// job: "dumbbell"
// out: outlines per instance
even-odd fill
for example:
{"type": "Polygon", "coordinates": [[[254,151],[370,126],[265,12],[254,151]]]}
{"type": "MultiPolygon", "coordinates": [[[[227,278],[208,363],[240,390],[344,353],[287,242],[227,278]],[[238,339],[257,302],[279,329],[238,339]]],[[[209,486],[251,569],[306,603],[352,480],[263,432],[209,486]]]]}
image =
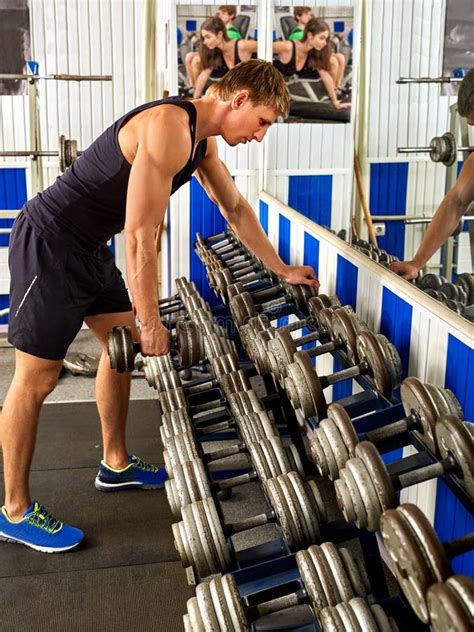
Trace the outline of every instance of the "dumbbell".
{"type": "Polygon", "coordinates": [[[347,379],[351,379],[359,375],[364,376],[374,385],[375,389],[385,397],[390,398],[394,389],[400,384],[401,372],[401,362],[395,347],[383,336],[367,330],[359,332],[357,343],[357,352],[360,359],[359,364],[326,376],[318,376],[309,356],[305,351],[297,351],[293,357],[293,362],[287,366],[287,376],[284,380],[284,388],[288,395],[294,408],[301,410],[304,417],[315,417],[323,420],[327,415],[327,404],[323,390],[331,385],[347,379]]]}
{"type": "MultiPolygon", "coordinates": [[[[203,339],[202,334],[197,324],[189,320],[182,320],[177,323],[176,328],[176,335],[171,337],[171,347],[179,352],[180,364],[182,368],[188,368],[198,363],[204,358],[203,339]]],[[[111,367],[118,372],[125,372],[132,371],[134,366],[135,355],[140,352],[140,344],[133,341],[130,327],[126,326],[124,327],[114,327],[112,332],[108,332],[108,351],[111,367]]]]}
{"type": "Polygon", "coordinates": [[[466,304],[469,306],[474,304],[474,274],[470,273],[462,273],[457,277],[456,281],[456,285],[460,286],[463,289],[467,296],[467,300],[466,304]]]}
{"type": "MultiPolygon", "coordinates": [[[[171,476],[165,486],[168,501],[174,517],[180,519],[183,508],[193,502],[213,497],[213,493],[224,491],[257,480],[263,482],[271,478],[294,471],[304,475],[300,458],[294,444],[283,446],[274,425],[267,416],[264,426],[261,420],[258,425],[252,420],[246,417],[242,417],[236,422],[241,431],[244,423],[252,433],[254,439],[253,443],[246,443],[252,466],[248,472],[227,479],[213,480],[205,465],[206,459],[200,458],[195,458],[179,463],[174,463],[171,476]]],[[[213,463],[216,459],[212,458],[215,453],[205,453],[205,457],[213,463]]]]}
{"type": "MultiPolygon", "coordinates": [[[[396,508],[386,510],[381,517],[380,526],[383,541],[401,588],[418,618],[425,623],[430,623],[429,608],[427,603],[428,589],[437,582],[446,582],[453,574],[450,559],[474,549],[474,532],[448,543],[442,543],[427,518],[417,506],[407,503],[396,508]]],[[[444,630],[463,630],[460,628],[447,626],[444,630]]],[[[471,600],[470,606],[472,618],[473,602],[471,600]]]]}
{"type": "Polygon", "coordinates": [[[224,231],[207,237],[202,237],[201,233],[199,232],[196,233],[196,244],[200,247],[206,248],[206,247],[219,242],[226,239],[231,238],[236,238],[235,234],[230,228],[224,231]]]}
{"type": "Polygon", "coordinates": [[[471,632],[474,628],[474,580],[470,577],[462,575],[450,576],[445,582],[438,582],[430,586],[427,595],[427,606],[432,632],[444,632],[451,630],[458,632],[471,632]]]}
{"type": "Polygon", "coordinates": [[[233,564],[231,552],[226,540],[228,536],[262,525],[277,522],[291,551],[316,542],[320,539],[320,520],[326,518],[325,509],[321,496],[314,480],[304,482],[295,471],[267,480],[264,484],[265,495],[272,509],[264,513],[230,524],[221,523],[217,507],[212,498],[208,498],[186,505],[182,510],[182,521],[172,525],[175,546],[184,567],[193,567],[201,579],[215,573],[230,569],[233,564]]]}
{"type": "Polygon", "coordinates": [[[168,307],[160,307],[160,315],[163,321],[165,316],[169,316],[179,312],[186,311],[190,314],[197,309],[201,309],[205,310],[211,314],[210,306],[202,297],[201,295],[197,293],[190,293],[181,297],[179,303],[172,304],[168,307]]]}
{"type": "Polygon", "coordinates": [[[361,441],[367,440],[377,445],[387,440],[398,436],[412,430],[417,438],[434,454],[439,453],[435,438],[435,428],[438,418],[445,414],[454,414],[462,417],[461,407],[453,392],[447,389],[429,384],[423,384],[418,378],[408,377],[401,384],[401,400],[407,416],[401,420],[361,434],[356,432],[352,421],[347,412],[340,404],[334,403],[328,406],[328,418],[320,422],[319,426],[310,437],[311,454],[320,474],[334,480],[338,478],[340,469],[344,467],[348,459],[355,456],[355,447],[361,441]]]}
{"type": "Polygon", "coordinates": [[[428,273],[418,278],[416,283],[419,288],[423,290],[428,289],[439,290],[440,286],[447,282],[447,280],[444,276],[438,275],[432,273],[428,273]]]}
{"type": "Polygon", "coordinates": [[[463,422],[454,415],[447,414],[439,418],[435,427],[435,436],[441,460],[433,464],[427,465],[392,477],[373,443],[365,441],[358,444],[355,448],[355,457],[348,460],[344,468],[339,471],[339,477],[334,483],[338,504],[347,522],[355,522],[358,527],[374,531],[379,528],[380,517],[383,511],[397,507],[398,503],[396,492],[409,486],[441,476],[449,474],[470,497],[474,497],[474,442],[471,434],[463,422]]]}
{"type": "Polygon", "coordinates": [[[190,295],[195,294],[199,295],[199,293],[194,283],[195,282],[190,282],[184,277],[175,279],[175,283],[177,288],[177,292],[173,295],[169,297],[164,297],[158,300],[158,304],[160,307],[164,307],[167,305],[178,304],[182,303],[182,298],[190,295]]]}
{"type": "MultiPolygon", "coordinates": [[[[302,587],[293,592],[262,603],[247,606],[240,594],[234,576],[230,574],[214,577],[208,582],[200,583],[196,589],[196,596],[187,601],[187,613],[184,617],[185,630],[192,632],[245,632],[249,630],[253,621],[260,617],[309,601],[317,617],[324,608],[357,598],[367,599],[370,586],[364,566],[357,561],[347,548],[338,549],[330,542],[326,542],[321,545],[312,545],[306,550],[298,551],[295,556],[296,567],[302,587]]],[[[362,630],[371,630],[370,626],[362,630]]]]}
{"type": "Polygon", "coordinates": [[[367,604],[367,602],[359,598],[354,598],[347,602],[342,602],[332,607],[328,607],[319,612],[318,616],[321,624],[322,632],[398,632],[399,629],[395,621],[392,617],[388,617],[380,604],[367,604]]]}
{"type": "Polygon", "coordinates": [[[267,269],[263,269],[257,263],[242,269],[232,274],[228,269],[214,271],[212,274],[212,283],[209,283],[226,304],[230,297],[236,294],[248,290],[252,291],[252,288],[257,281],[267,280],[273,283],[278,282],[278,277],[273,273],[267,269]],[[237,284],[238,291],[233,287],[237,284]]]}
{"type": "MultiPolygon", "coordinates": [[[[339,308],[334,311],[330,310],[330,316],[331,329],[327,328],[329,323],[320,330],[294,340],[286,330],[276,333],[274,339],[269,341],[267,349],[268,366],[275,378],[281,381],[286,377],[288,365],[292,363],[294,355],[300,346],[312,341],[319,340],[322,331],[326,334],[330,333],[332,341],[305,351],[309,357],[318,357],[326,353],[336,350],[346,351],[347,357],[358,361],[357,344],[358,335],[363,330],[360,321],[354,313],[349,313],[343,308],[339,308]]],[[[320,318],[329,308],[326,308],[319,313],[320,318]]]]}
{"type": "Polygon", "coordinates": [[[288,305],[288,303],[294,303],[299,310],[305,314],[308,314],[308,308],[307,303],[308,299],[316,294],[316,290],[310,286],[304,285],[291,285],[284,282],[279,283],[254,293],[244,292],[235,296],[230,299],[229,304],[232,316],[238,327],[246,323],[249,318],[256,316],[260,313],[271,314],[273,318],[277,318],[277,313],[279,309],[288,305]]]}
{"type": "Polygon", "coordinates": [[[446,298],[464,304],[462,305],[467,305],[468,296],[465,290],[462,285],[456,284],[450,282],[446,282],[439,287],[438,291],[446,296],[446,298]]]}

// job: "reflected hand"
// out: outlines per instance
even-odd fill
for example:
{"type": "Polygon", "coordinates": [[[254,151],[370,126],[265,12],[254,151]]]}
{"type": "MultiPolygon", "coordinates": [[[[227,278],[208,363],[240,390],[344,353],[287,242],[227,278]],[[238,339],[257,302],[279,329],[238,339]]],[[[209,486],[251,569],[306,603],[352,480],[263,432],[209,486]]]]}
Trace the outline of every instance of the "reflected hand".
{"type": "Polygon", "coordinates": [[[171,339],[169,330],[161,324],[157,325],[148,326],[142,326],[140,332],[140,342],[141,352],[143,356],[158,356],[165,355],[169,352],[171,339]]]}
{"type": "Polygon", "coordinates": [[[302,265],[304,266],[288,265],[283,276],[285,281],[291,284],[302,284],[311,286],[318,290],[320,285],[314,270],[312,266],[302,265]]]}
{"type": "Polygon", "coordinates": [[[334,103],[335,108],[339,110],[344,109],[348,109],[351,107],[351,103],[342,103],[339,101],[338,101],[334,103]]]}
{"type": "Polygon", "coordinates": [[[397,274],[406,280],[410,280],[418,278],[420,268],[412,261],[397,261],[399,262],[394,262],[390,265],[390,269],[397,274]]]}

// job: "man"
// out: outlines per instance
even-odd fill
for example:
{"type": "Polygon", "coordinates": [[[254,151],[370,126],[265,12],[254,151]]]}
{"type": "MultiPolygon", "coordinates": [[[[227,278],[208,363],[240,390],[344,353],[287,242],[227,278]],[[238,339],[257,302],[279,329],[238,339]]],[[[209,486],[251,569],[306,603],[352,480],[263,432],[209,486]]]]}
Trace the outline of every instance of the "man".
{"type": "Polygon", "coordinates": [[[242,35],[238,29],[232,24],[235,18],[237,13],[237,9],[236,5],[221,5],[218,10],[216,15],[223,21],[226,27],[227,35],[230,39],[241,39],[242,35]]]}
{"type": "Polygon", "coordinates": [[[311,266],[287,266],[274,250],[246,200],[239,193],[225,165],[219,160],[214,136],[221,135],[231,147],[254,140],[260,142],[277,116],[288,114],[289,96],[284,80],[272,64],[255,59],[232,69],[212,91],[212,95],[190,102],[174,98],[143,105],[122,117],[106,130],[54,184],[25,205],[14,226],[10,240],[11,296],[9,339],[16,349],[16,370],[4,404],[1,421],[5,490],[5,504],[0,514],[0,539],[25,544],[40,551],[55,552],[77,547],[84,535],[79,529],[61,523],[30,497],[28,481],[40,409],[46,396],[54,389],[66,351],[84,321],[103,346],[97,377],[96,397],[102,428],[104,454],[95,483],[98,490],[113,491],[133,487],[162,488],[167,473],[129,453],[124,438],[130,388],[130,375],[111,371],[106,348],[107,332],[117,325],[130,325],[145,355],[163,355],[170,350],[170,334],[161,322],[157,301],[157,268],[155,242],[157,227],[162,223],[170,195],[192,177],[193,170],[238,237],[273,271],[291,284],[304,283],[317,288],[319,284],[311,266]],[[124,229],[125,233],[128,283],[140,323],[140,332],[136,331],[135,320],[125,285],[106,246],[107,239],[124,229]]]}
{"type": "MultiPolygon", "coordinates": [[[[413,259],[409,261],[396,262],[391,265],[391,269],[404,278],[408,280],[417,278],[421,269],[426,265],[429,260],[455,230],[470,203],[474,200],[474,153],[471,153],[464,164],[455,185],[445,196],[433,217],[429,226],[413,259]]],[[[467,125],[474,125],[474,69],[471,69],[464,78],[460,86],[458,94],[458,112],[460,116],[466,118],[467,125]]]]}
{"type": "Polygon", "coordinates": [[[289,36],[289,41],[301,41],[303,37],[304,31],[306,25],[312,17],[312,11],[311,7],[305,6],[295,6],[293,13],[296,24],[292,30],[289,36]]]}

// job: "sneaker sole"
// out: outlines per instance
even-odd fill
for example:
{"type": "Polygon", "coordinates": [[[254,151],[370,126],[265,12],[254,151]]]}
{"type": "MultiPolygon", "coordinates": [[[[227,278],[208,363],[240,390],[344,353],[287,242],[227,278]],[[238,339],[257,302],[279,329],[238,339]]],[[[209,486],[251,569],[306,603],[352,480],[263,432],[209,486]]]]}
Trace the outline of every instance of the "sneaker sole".
{"type": "Polygon", "coordinates": [[[153,485],[148,485],[138,482],[114,483],[105,483],[96,478],[94,483],[95,487],[98,491],[107,492],[122,491],[130,489],[142,489],[146,490],[157,489],[163,489],[165,484],[153,485]]]}
{"type": "Polygon", "coordinates": [[[74,544],[67,547],[63,547],[59,548],[55,547],[47,547],[34,544],[8,535],[0,531],[0,541],[17,544],[24,545],[37,551],[45,553],[59,553],[68,551],[78,546],[82,540],[74,544]]]}

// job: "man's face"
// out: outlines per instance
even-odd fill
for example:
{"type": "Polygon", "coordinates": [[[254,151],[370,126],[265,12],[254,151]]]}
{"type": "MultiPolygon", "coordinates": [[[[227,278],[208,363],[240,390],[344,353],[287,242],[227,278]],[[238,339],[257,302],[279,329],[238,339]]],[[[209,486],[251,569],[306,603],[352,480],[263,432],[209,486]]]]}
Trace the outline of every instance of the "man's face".
{"type": "Polygon", "coordinates": [[[312,15],[311,11],[304,11],[299,17],[298,15],[298,20],[299,24],[304,26],[305,25],[308,23],[312,16],[312,15]]]}
{"type": "Polygon", "coordinates": [[[246,90],[242,90],[232,97],[232,109],[227,118],[224,124],[222,134],[223,138],[229,145],[234,146],[241,144],[245,144],[254,140],[261,142],[270,126],[276,120],[278,113],[274,108],[264,105],[255,105],[250,101],[246,90]]]}
{"type": "Polygon", "coordinates": [[[218,17],[223,21],[225,25],[229,24],[233,19],[233,15],[224,10],[219,10],[217,13],[217,17],[218,17]]]}

